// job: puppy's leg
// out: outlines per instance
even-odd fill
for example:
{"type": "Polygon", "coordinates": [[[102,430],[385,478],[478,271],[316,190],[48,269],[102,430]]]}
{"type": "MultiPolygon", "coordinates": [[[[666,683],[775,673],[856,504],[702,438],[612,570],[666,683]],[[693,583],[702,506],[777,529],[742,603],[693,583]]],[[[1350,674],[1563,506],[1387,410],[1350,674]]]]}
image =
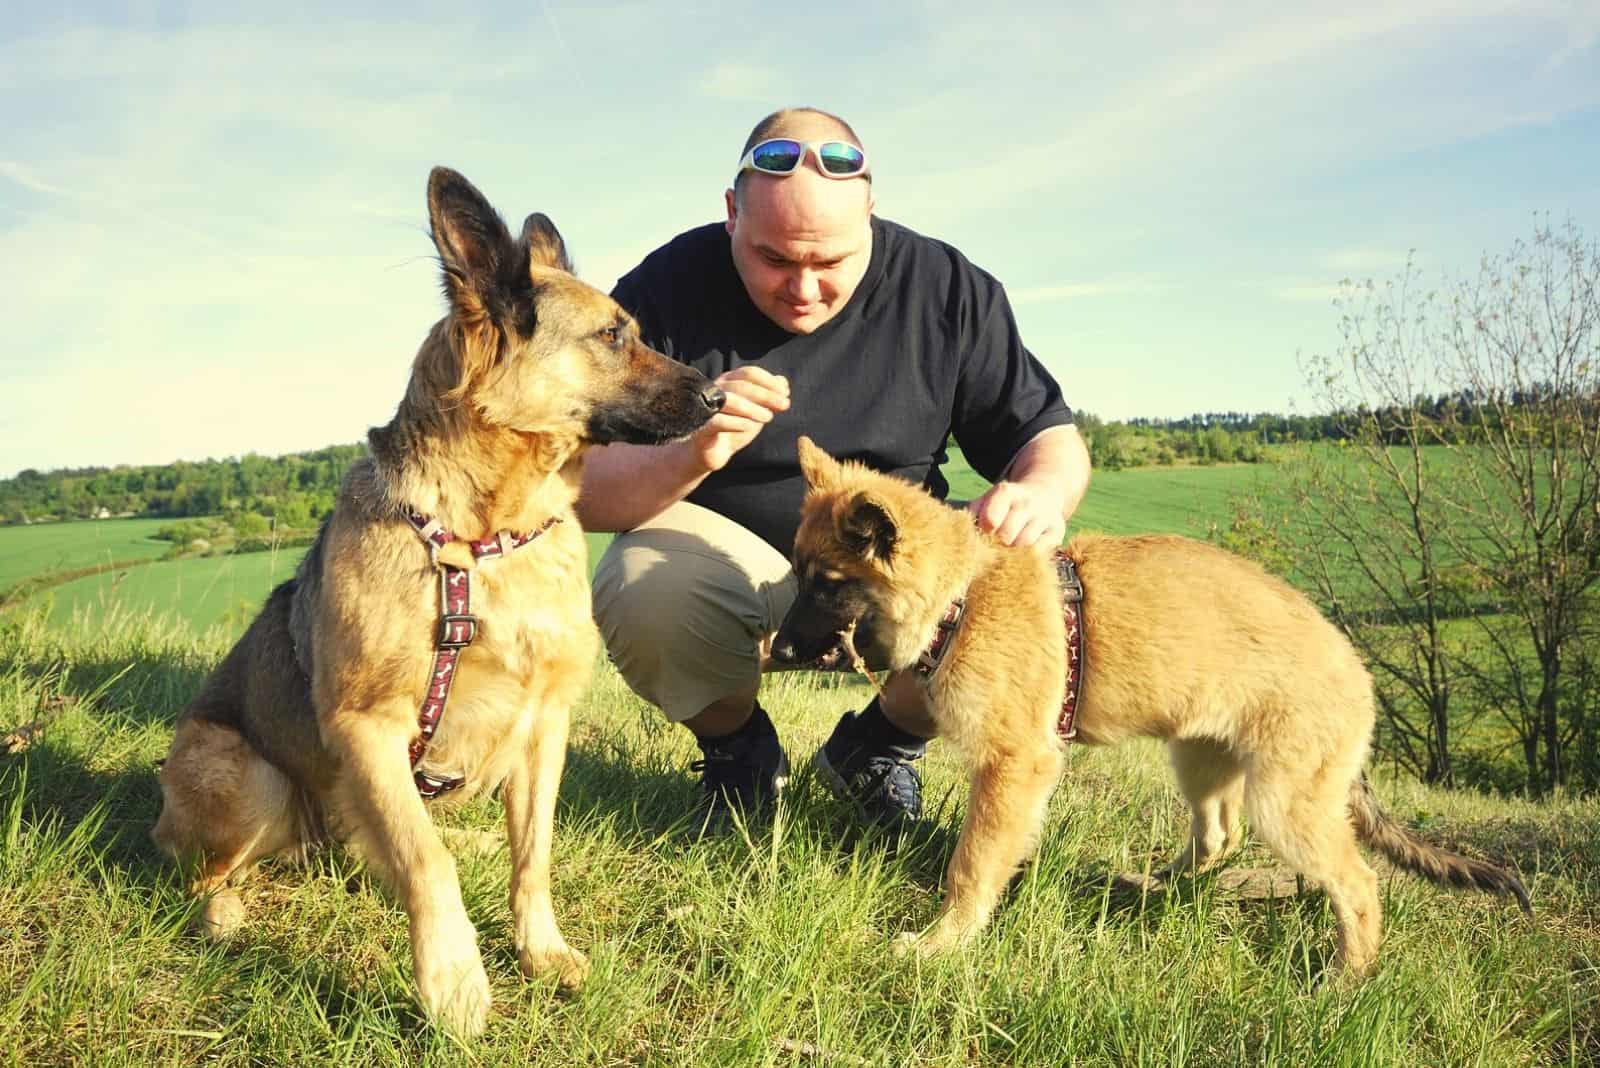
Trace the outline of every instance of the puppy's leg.
{"type": "Polygon", "coordinates": [[[256,860],[300,845],[294,812],[295,790],[288,777],[257,754],[240,733],[226,726],[191,716],[179,721],[170,753],[159,774],[164,806],[150,835],[162,852],[193,867],[188,892],[206,898],[201,915],[202,931],[215,941],[232,935],[244,921],[244,904],[229,883],[241,879],[256,860]]]}
{"type": "Polygon", "coordinates": [[[1160,873],[1165,877],[1198,874],[1214,866],[1239,846],[1242,839],[1241,820],[1244,786],[1244,766],[1231,749],[1209,738],[1170,741],[1169,752],[1178,786],[1191,808],[1191,829],[1187,842],[1178,857],[1160,873]]]}
{"type": "Polygon", "coordinates": [[[974,771],[965,822],[946,875],[946,896],[938,919],[926,933],[901,935],[902,948],[913,948],[926,956],[967,941],[986,925],[1011,875],[1035,847],[1048,800],[1061,772],[1062,754],[1056,746],[1045,741],[1037,748],[1022,752],[999,750],[974,771]]]}
{"type": "Polygon", "coordinates": [[[334,790],[335,814],[343,831],[395,893],[408,915],[415,973],[421,1005],[430,1017],[461,1036],[477,1036],[485,1027],[491,999],[488,980],[478,952],[476,932],[465,912],[453,859],[441,843],[412,778],[406,754],[413,714],[407,708],[338,712],[324,728],[328,746],[341,763],[334,790]]]}
{"type": "Polygon", "coordinates": [[[1351,775],[1334,774],[1325,765],[1315,774],[1302,773],[1298,768],[1274,767],[1261,775],[1254,766],[1246,779],[1245,797],[1253,831],[1290,867],[1325,889],[1338,922],[1339,952],[1333,968],[1353,978],[1365,977],[1375,968],[1381,935],[1382,916],[1376,876],[1360,852],[1346,811],[1351,775]]]}
{"type": "Polygon", "coordinates": [[[554,972],[563,988],[579,988],[589,968],[586,957],[568,946],[557,924],[551,899],[550,878],[554,812],[565,753],[570,713],[564,708],[536,712],[530,744],[524,758],[513,767],[502,789],[511,859],[511,899],[515,943],[521,968],[526,975],[554,972]]]}

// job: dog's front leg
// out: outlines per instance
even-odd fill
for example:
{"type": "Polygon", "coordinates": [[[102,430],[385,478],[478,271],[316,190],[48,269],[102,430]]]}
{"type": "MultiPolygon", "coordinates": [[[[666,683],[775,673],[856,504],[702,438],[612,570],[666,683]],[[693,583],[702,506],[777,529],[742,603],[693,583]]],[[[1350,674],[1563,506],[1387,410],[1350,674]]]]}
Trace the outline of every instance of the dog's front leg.
{"type": "Polygon", "coordinates": [[[414,967],[420,1001],[428,1016],[458,1035],[478,1036],[486,1025],[491,998],[488,979],[479,955],[476,932],[465,912],[453,858],[443,846],[414,784],[407,755],[408,737],[392,728],[395,721],[410,725],[412,718],[408,707],[392,716],[376,709],[336,716],[324,735],[341,764],[336,790],[338,815],[354,844],[394,891],[408,915],[414,967]]]}
{"type": "Polygon", "coordinates": [[[589,967],[586,956],[567,945],[553,912],[550,883],[554,812],[565,755],[569,716],[565,707],[537,711],[528,748],[510,772],[502,790],[511,860],[511,899],[515,943],[521,968],[528,977],[554,972],[563,988],[574,989],[581,986],[589,967]]]}
{"type": "Polygon", "coordinates": [[[1048,801],[1061,771],[1062,757],[1058,749],[1041,741],[1039,748],[1029,752],[999,752],[973,770],[966,820],[946,874],[946,896],[938,919],[925,933],[901,935],[899,948],[930,955],[966,942],[987,924],[1010,877],[1036,845],[1048,801]]]}

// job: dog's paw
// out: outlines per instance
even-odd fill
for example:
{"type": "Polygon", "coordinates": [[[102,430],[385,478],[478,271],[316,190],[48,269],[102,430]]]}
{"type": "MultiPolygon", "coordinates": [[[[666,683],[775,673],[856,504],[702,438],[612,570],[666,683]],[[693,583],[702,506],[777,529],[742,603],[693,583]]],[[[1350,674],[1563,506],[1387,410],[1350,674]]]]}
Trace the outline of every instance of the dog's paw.
{"type": "Polygon", "coordinates": [[[206,938],[213,942],[221,942],[231,937],[242,927],[245,917],[245,906],[237,891],[230,888],[224,888],[213,893],[203,905],[199,918],[199,929],[206,938]]]}
{"type": "Polygon", "coordinates": [[[563,990],[576,990],[581,988],[590,970],[590,963],[584,954],[567,946],[564,942],[548,947],[536,947],[519,950],[519,964],[523,973],[530,978],[554,974],[563,990]]]}
{"type": "Polygon", "coordinates": [[[469,1038],[478,1036],[486,1028],[491,1001],[489,980],[476,950],[475,939],[468,937],[464,952],[458,948],[428,955],[428,960],[416,959],[416,976],[420,1002],[429,1019],[458,1037],[469,1038]]]}
{"type": "Polygon", "coordinates": [[[925,932],[904,932],[896,936],[892,944],[892,951],[895,956],[902,959],[917,957],[928,959],[938,956],[950,948],[951,943],[937,936],[936,930],[925,932]]]}

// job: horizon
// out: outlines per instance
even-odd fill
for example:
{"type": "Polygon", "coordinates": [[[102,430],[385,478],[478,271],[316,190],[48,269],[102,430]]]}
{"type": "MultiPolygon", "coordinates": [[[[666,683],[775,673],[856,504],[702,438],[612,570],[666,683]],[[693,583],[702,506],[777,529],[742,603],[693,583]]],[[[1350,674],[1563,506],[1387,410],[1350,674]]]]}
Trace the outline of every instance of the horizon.
{"type": "Polygon", "coordinates": [[[11,133],[0,155],[0,253],[13,265],[0,307],[15,333],[0,359],[9,389],[0,413],[0,474],[281,455],[358,442],[393,415],[419,342],[443,309],[422,196],[429,166],[442,162],[463,172],[509,220],[543,210],[561,227],[583,279],[602,288],[675,233],[721,217],[721,198],[750,125],[780,105],[818,105],[850,120],[873,163],[879,214],[950,243],[1006,285],[1025,343],[1060,380],[1068,404],[1112,422],[1225,411],[1314,415],[1300,360],[1337,351],[1340,279],[1392,278],[1411,260],[1424,281],[1463,279],[1547,218],[1600,238],[1600,4],[1362,5],[1300,15],[1261,3],[1170,12],[1152,3],[1091,12],[1021,4],[977,14],[951,5],[903,4],[816,8],[817,32],[797,38],[730,4],[684,12],[640,6],[558,6],[447,18],[302,11],[194,16],[157,9],[18,12],[0,49],[0,114],[11,133]]]}

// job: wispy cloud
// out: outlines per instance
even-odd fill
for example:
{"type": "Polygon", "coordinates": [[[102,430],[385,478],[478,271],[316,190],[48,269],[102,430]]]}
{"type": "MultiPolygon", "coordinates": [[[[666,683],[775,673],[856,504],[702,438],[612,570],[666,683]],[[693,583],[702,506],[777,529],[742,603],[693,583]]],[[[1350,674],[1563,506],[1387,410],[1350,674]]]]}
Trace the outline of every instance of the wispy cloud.
{"type": "Polygon", "coordinates": [[[720,99],[737,101],[772,100],[778,86],[770,69],[737,62],[723,62],[714,65],[699,78],[698,87],[703,94],[720,99]]]}
{"type": "Polygon", "coordinates": [[[1057,302],[1144,292],[1148,292],[1158,287],[1147,281],[1123,280],[1063,283],[1008,290],[1008,297],[1013,306],[1057,302]]]}
{"type": "Polygon", "coordinates": [[[67,190],[47,181],[25,166],[14,161],[0,161],[0,175],[25,188],[35,192],[56,196],[64,196],[69,195],[67,190]]]}
{"type": "Polygon", "coordinates": [[[1323,261],[1331,270],[1352,276],[1391,273],[1403,268],[1413,257],[1413,251],[1369,246],[1361,246],[1339,249],[1327,254],[1323,261]]]}
{"type": "Polygon", "coordinates": [[[1287,285],[1268,287],[1268,291],[1274,298],[1285,301],[1329,304],[1350,294],[1348,287],[1337,284],[1306,284],[1302,285],[1287,285]]]}

